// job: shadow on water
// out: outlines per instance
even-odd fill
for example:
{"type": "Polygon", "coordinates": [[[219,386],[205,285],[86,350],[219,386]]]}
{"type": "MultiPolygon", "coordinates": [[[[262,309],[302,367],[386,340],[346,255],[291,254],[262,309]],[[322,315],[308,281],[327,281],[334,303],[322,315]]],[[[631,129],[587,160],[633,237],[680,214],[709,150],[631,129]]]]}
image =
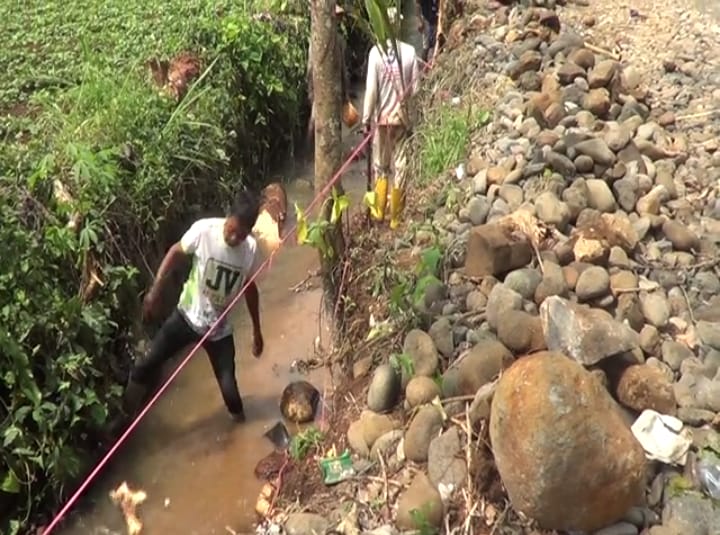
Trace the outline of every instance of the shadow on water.
{"type": "MultiPolygon", "coordinates": [[[[291,290],[318,267],[317,252],[306,246],[298,246],[292,235],[272,262],[272,267],[259,283],[265,350],[260,360],[250,355],[250,328],[244,301],[234,310],[237,374],[248,421],[239,425],[228,418],[205,352],[201,350],[187,365],[139,425],[102,474],[91,486],[85,498],[83,511],[72,516],[62,534],[67,535],[126,534],[123,516],[118,507],[111,503],[107,493],[125,480],[131,488],[145,490],[149,497],[139,510],[144,526],[143,535],[165,535],[169,533],[188,535],[211,535],[233,533],[250,533],[255,520],[254,506],[262,484],[254,475],[255,464],[272,450],[272,444],[262,435],[280,419],[279,401],[282,390],[291,380],[304,379],[311,381],[321,392],[331,384],[323,370],[315,370],[304,376],[293,370],[292,362],[313,357],[315,338],[320,335],[322,290],[316,277],[306,290],[298,292],[291,290]]],[[[287,228],[295,223],[294,202],[304,208],[312,199],[313,167],[300,159],[289,163],[285,174],[289,204],[287,228]]],[[[352,164],[343,177],[343,185],[355,207],[360,203],[365,186],[366,160],[360,160],[352,164]]],[[[408,41],[419,48],[413,2],[406,2],[404,33],[415,37],[408,41]]],[[[362,139],[357,133],[344,132],[344,155],[362,139]]],[[[361,89],[355,103],[361,113],[363,93],[361,89]]],[[[287,427],[292,434],[296,429],[291,425],[287,427]]]]}

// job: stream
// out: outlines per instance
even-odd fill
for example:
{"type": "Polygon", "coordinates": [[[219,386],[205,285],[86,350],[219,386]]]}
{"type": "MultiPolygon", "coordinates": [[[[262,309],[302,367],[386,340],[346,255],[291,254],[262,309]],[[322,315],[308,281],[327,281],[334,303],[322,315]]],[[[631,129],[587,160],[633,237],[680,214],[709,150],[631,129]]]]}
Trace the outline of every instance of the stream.
{"type": "MultiPolygon", "coordinates": [[[[258,360],[250,355],[251,337],[250,322],[242,299],[234,312],[237,374],[248,422],[238,424],[229,419],[209,363],[203,350],[191,360],[150,411],[89,490],[82,511],[73,516],[63,535],[125,534],[125,523],[119,508],[108,497],[108,492],[126,480],[132,490],[144,490],[149,498],[139,509],[144,526],[143,535],[178,533],[194,535],[249,533],[256,519],[254,509],[262,483],[253,476],[256,463],[273,450],[272,443],[262,435],[281,418],[279,406],[281,392],[290,381],[302,379],[310,381],[322,392],[331,386],[327,372],[322,368],[303,374],[295,369],[293,362],[314,358],[316,336],[326,340],[329,333],[320,331],[322,287],[319,277],[312,277],[295,292],[292,288],[303,282],[319,265],[317,252],[309,246],[299,246],[292,235],[273,260],[272,266],[260,281],[261,319],[265,344],[263,355],[258,360]]],[[[295,173],[287,172],[288,218],[285,227],[286,233],[295,222],[294,203],[304,209],[312,199],[313,164],[298,161],[295,173]]],[[[365,186],[365,160],[355,161],[343,177],[343,185],[355,206],[360,202],[365,186]]],[[[346,132],[344,137],[347,153],[362,137],[346,132]]],[[[297,430],[291,425],[287,426],[291,434],[297,430]]]]}
{"type": "MultiPolygon", "coordinates": [[[[251,340],[250,323],[242,301],[234,312],[237,374],[247,418],[245,423],[235,423],[228,416],[208,360],[202,350],[185,367],[81,499],[82,508],[69,516],[62,535],[122,535],[126,533],[125,521],[119,507],[109,500],[109,492],[125,480],[131,489],[145,491],[148,499],[138,509],[143,525],[142,535],[214,535],[252,532],[256,520],[255,505],[262,483],[253,476],[256,463],[273,450],[272,444],[263,434],[282,418],[279,407],[281,392],[290,381],[301,379],[310,381],[321,392],[331,384],[327,373],[322,367],[303,375],[294,369],[293,362],[314,358],[316,337],[327,340],[327,331],[321,334],[321,309],[322,290],[319,277],[313,277],[297,291],[292,290],[319,266],[316,250],[297,244],[293,235],[284,245],[259,283],[262,321],[265,346],[262,358],[256,359],[250,355],[251,340]]],[[[313,164],[299,159],[288,165],[284,174],[288,199],[288,216],[285,232],[295,223],[294,202],[304,209],[312,199],[313,164]]],[[[353,162],[341,179],[353,207],[360,205],[366,182],[366,159],[353,162]]],[[[418,49],[421,45],[413,14],[414,2],[406,2],[403,32],[418,49]]],[[[343,129],[344,156],[361,140],[361,136],[343,129]]],[[[361,114],[363,90],[353,102],[361,114]]],[[[292,435],[297,429],[290,424],[288,429],[292,435]]]]}

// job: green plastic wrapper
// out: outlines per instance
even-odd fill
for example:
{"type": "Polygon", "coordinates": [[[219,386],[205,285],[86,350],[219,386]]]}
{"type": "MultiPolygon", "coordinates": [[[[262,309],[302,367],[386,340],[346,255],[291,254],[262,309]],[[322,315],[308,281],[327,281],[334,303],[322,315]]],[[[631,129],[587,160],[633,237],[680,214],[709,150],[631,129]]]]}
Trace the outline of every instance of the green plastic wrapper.
{"type": "Polygon", "coordinates": [[[332,485],[340,482],[354,475],[354,471],[349,451],[346,449],[340,456],[323,459],[319,461],[321,471],[323,476],[323,480],[326,485],[332,485]]]}

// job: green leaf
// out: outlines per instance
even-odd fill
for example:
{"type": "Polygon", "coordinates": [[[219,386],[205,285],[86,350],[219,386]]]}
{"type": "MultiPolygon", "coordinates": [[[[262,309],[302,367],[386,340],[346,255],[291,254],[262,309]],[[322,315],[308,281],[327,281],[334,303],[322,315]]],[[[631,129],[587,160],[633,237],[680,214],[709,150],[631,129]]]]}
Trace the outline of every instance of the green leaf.
{"type": "Polygon", "coordinates": [[[3,447],[4,449],[11,445],[16,439],[22,436],[22,430],[18,427],[14,425],[10,425],[3,434],[3,447]]]}
{"type": "Polygon", "coordinates": [[[415,289],[413,293],[413,305],[417,307],[420,305],[420,301],[423,299],[426,288],[432,283],[440,281],[433,274],[428,274],[419,279],[416,284],[415,289]]]}
{"type": "Polygon", "coordinates": [[[485,125],[489,123],[492,117],[491,111],[487,110],[483,110],[478,114],[477,119],[479,125],[481,126],[485,125]]]}
{"type": "Polygon", "coordinates": [[[300,208],[295,202],[295,208],[297,216],[297,228],[296,232],[297,240],[299,244],[303,244],[307,243],[308,237],[308,224],[304,214],[300,208]]]}
{"type": "Polygon", "coordinates": [[[442,260],[442,253],[438,247],[431,247],[423,251],[419,270],[419,274],[422,275],[430,274],[437,275],[441,260],[442,260]]]}
{"type": "Polygon", "coordinates": [[[333,224],[337,223],[340,219],[344,211],[348,208],[350,203],[349,198],[345,195],[336,195],[336,191],[337,190],[333,189],[333,200],[331,216],[330,221],[333,224]]]}
{"type": "Polygon", "coordinates": [[[12,469],[9,469],[5,475],[0,486],[0,490],[11,494],[15,494],[19,493],[21,489],[21,485],[19,480],[12,469]]]}

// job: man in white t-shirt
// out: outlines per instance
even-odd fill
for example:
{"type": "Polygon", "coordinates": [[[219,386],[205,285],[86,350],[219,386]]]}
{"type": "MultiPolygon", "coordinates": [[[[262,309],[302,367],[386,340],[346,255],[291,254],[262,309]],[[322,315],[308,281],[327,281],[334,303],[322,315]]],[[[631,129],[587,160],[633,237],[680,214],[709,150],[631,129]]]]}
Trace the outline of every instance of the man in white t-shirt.
{"type": "MultiPolygon", "coordinates": [[[[130,388],[156,386],[162,364],[189,344],[197,342],[212,326],[225,308],[243,287],[262,262],[255,240],[250,234],[259,214],[259,199],[249,192],[242,192],[227,218],[207,218],[196,221],[177,243],[169,249],[158,270],[155,281],[144,299],[143,311],[146,321],[154,317],[159,304],[162,285],[173,271],[188,260],[192,260],[192,268],[183,288],[177,307],[156,334],[145,357],[135,362],[130,375],[130,388]]],[[[244,411],[235,376],[235,351],[232,325],[226,316],[205,341],[203,346],[207,353],[227,408],[235,420],[244,421],[244,411]]],[[[245,292],[245,298],[253,327],[253,355],[258,358],[264,349],[259,317],[259,295],[257,286],[252,281],[245,292]]]]}

